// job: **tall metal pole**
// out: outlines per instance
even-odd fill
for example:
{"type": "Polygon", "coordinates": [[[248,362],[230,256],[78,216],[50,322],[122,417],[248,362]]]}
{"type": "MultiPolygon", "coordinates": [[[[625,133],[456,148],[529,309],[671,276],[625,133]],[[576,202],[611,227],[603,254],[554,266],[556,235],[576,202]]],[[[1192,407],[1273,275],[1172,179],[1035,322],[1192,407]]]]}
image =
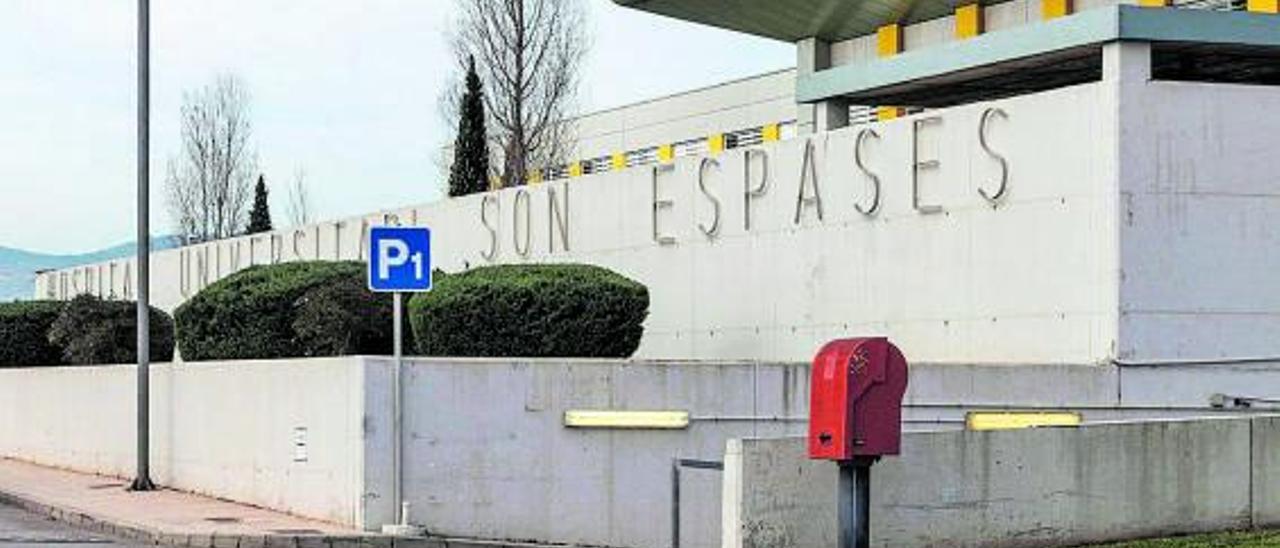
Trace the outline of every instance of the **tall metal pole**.
{"type": "Polygon", "coordinates": [[[134,491],[150,491],[156,489],[149,475],[149,262],[150,247],[149,226],[149,35],[149,0],[138,0],[137,71],[137,237],[136,245],[137,296],[137,423],[136,476],[129,488],[134,491]]]}

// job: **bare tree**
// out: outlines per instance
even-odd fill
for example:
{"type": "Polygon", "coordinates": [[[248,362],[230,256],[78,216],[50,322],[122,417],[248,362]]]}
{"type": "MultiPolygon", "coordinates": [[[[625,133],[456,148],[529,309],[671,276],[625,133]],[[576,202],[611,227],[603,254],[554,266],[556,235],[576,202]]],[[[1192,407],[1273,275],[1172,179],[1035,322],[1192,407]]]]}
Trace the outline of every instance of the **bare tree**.
{"type": "Polygon", "coordinates": [[[257,168],[256,152],[251,147],[250,97],[242,82],[232,74],[216,77],[212,84],[195,91],[185,93],[181,110],[181,153],[169,159],[166,186],[171,214],[188,241],[206,241],[229,237],[240,233],[244,226],[257,168]]]}
{"type": "Polygon", "coordinates": [[[293,226],[302,226],[310,223],[312,219],[311,212],[312,206],[306,180],[306,173],[304,169],[300,168],[295,171],[293,181],[289,188],[287,213],[293,226]]]}
{"type": "MultiPolygon", "coordinates": [[[[529,169],[563,163],[572,148],[572,136],[566,120],[576,97],[581,64],[588,45],[585,33],[585,8],[580,0],[458,0],[460,14],[452,40],[459,74],[465,74],[469,57],[474,56],[485,91],[485,106],[492,126],[489,132],[494,145],[490,147],[496,157],[491,165],[499,167],[503,186],[522,184],[529,169]]],[[[445,98],[447,120],[456,122],[459,96],[448,94],[445,98]]]]}

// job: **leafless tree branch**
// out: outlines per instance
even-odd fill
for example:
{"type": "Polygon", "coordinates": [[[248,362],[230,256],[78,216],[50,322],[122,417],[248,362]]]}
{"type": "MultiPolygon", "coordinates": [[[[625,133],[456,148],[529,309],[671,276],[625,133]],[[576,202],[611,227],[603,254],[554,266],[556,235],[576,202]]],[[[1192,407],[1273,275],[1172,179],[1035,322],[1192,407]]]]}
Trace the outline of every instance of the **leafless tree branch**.
{"type": "Polygon", "coordinates": [[[231,74],[217,77],[214,83],[196,91],[185,93],[180,113],[182,144],[181,152],[168,160],[166,187],[169,208],[178,228],[188,240],[207,241],[234,236],[243,229],[257,169],[257,156],[251,145],[250,96],[240,80],[231,74]]]}
{"type": "MultiPolygon", "coordinates": [[[[468,56],[475,56],[479,74],[485,85],[485,105],[491,127],[488,132],[494,142],[490,148],[495,157],[489,164],[497,169],[504,186],[522,184],[528,171],[533,168],[563,163],[573,146],[566,122],[574,105],[582,62],[588,47],[585,31],[586,17],[582,0],[459,0],[459,17],[451,40],[459,72],[464,72],[468,56]]],[[[442,98],[442,109],[451,127],[456,126],[458,93],[448,91],[442,98]]]]}

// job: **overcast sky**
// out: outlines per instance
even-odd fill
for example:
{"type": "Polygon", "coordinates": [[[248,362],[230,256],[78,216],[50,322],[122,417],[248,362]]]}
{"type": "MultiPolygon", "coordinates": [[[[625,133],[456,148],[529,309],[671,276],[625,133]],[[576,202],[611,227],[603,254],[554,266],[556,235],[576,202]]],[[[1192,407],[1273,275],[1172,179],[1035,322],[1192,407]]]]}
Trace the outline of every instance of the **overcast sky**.
{"type": "MultiPolygon", "coordinates": [[[[271,198],[277,222],[284,221],[284,187],[297,169],[306,169],[318,219],[331,218],[437,199],[439,173],[432,156],[451,132],[439,119],[437,98],[451,73],[445,35],[452,21],[451,0],[168,0],[152,2],[153,233],[172,232],[162,195],[164,164],[177,147],[177,117],[183,91],[204,86],[220,73],[239,74],[253,95],[254,138],[262,169],[279,190],[271,198]]],[[[135,0],[0,0],[0,245],[49,252],[87,251],[130,240],[134,232],[135,0]]],[[[793,65],[793,46],[618,8],[609,0],[588,0],[593,48],[585,69],[582,109],[596,110],[793,65]]]]}

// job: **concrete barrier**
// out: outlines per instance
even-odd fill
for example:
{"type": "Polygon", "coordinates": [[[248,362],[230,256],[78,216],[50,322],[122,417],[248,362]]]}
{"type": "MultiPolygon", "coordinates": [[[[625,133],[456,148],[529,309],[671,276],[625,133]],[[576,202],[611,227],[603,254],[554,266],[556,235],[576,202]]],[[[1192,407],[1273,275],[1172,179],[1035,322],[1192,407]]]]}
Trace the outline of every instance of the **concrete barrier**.
{"type": "MultiPolygon", "coordinates": [[[[981,432],[959,431],[906,434],[901,457],[884,460],[873,468],[872,495],[873,545],[902,547],[927,546],[1021,547],[1066,545],[1146,536],[1240,528],[1277,523],[1280,513],[1280,416],[1087,425],[1083,427],[981,432]]],[[[802,438],[733,440],[728,445],[724,491],[724,548],[826,547],[835,545],[836,465],[807,460],[802,438]]]]}
{"type": "MultiPolygon", "coordinates": [[[[363,452],[364,368],[360,359],[339,358],[284,361],[251,361],[227,363],[155,364],[152,369],[151,458],[153,479],[165,486],[252,504],[337,523],[354,525],[364,522],[365,506],[363,452]]],[[[0,369],[0,455],[85,472],[131,478],[135,469],[135,367],[125,366],[0,369]]]]}
{"type": "MultiPolygon", "coordinates": [[[[613,546],[665,546],[672,542],[672,459],[722,460],[728,439],[792,436],[804,433],[808,394],[808,365],[741,361],[540,360],[418,359],[405,360],[405,491],[417,523],[449,536],[613,546]],[[690,428],[673,431],[574,430],[563,426],[563,413],[569,409],[680,410],[692,413],[690,428]]],[[[391,359],[350,358],[163,364],[153,370],[153,467],[155,479],[169,486],[357,527],[374,528],[395,519],[392,485],[391,359]]],[[[1130,370],[1111,367],[914,365],[908,397],[908,429],[937,428],[933,416],[955,422],[969,406],[1061,406],[1085,409],[1086,419],[1124,412],[1128,394],[1149,394],[1135,413],[1225,413],[1204,408],[1209,392],[1262,386],[1275,374],[1274,367],[1212,370],[1172,367],[1167,374],[1199,379],[1197,392],[1182,391],[1157,401],[1158,377],[1148,390],[1130,370]]],[[[77,368],[0,369],[0,456],[128,478],[134,467],[134,368],[127,366],[77,368]]],[[[703,548],[720,545],[722,512],[747,510],[760,524],[773,524],[754,507],[722,507],[721,472],[688,468],[680,477],[681,542],[685,548],[703,548]]],[[[1254,435],[1253,461],[1273,464],[1252,478],[1252,521],[1262,523],[1280,514],[1280,432],[1254,435]]],[[[970,442],[954,448],[944,440],[972,440],[961,438],[908,438],[909,457],[876,468],[880,478],[926,453],[943,455],[922,464],[921,481],[936,474],[959,474],[955,462],[981,462],[970,442]]],[[[999,462],[1037,467],[1066,458],[1039,446],[1023,449],[997,434],[989,446],[1010,455],[999,462]]],[[[798,456],[777,448],[776,463],[797,473],[796,481],[817,481],[798,456]]],[[[819,503],[810,499],[776,500],[778,524],[795,515],[792,506],[819,503]]],[[[749,453],[752,473],[767,482],[775,474],[757,460],[767,453],[749,453]]],[[[969,492],[950,485],[950,496],[971,502],[969,492]]],[[[1237,460],[1235,437],[1221,442],[1237,460]]],[[[908,515],[920,527],[925,509],[908,515]]],[[[1136,467],[1124,473],[1142,477],[1136,467]]]]}

